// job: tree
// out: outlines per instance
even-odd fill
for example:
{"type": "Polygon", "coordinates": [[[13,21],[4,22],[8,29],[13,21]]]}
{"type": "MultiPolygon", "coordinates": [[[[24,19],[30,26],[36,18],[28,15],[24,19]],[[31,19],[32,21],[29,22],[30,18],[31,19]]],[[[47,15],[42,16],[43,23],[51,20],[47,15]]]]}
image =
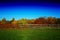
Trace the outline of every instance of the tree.
{"type": "Polygon", "coordinates": [[[36,19],[30,19],[32,20],[28,20],[28,24],[34,24],[35,20],[36,19]]]}
{"type": "Polygon", "coordinates": [[[11,23],[16,20],[14,19],[16,18],[11,18],[13,19],[9,22],[11,23]]]}
{"type": "Polygon", "coordinates": [[[11,21],[11,27],[14,28],[18,28],[19,24],[18,26],[17,19],[16,21],[14,17],[11,21]]]}
{"type": "Polygon", "coordinates": [[[41,18],[36,19],[34,23],[37,24],[45,24],[46,23],[46,19],[43,17],[39,17],[41,18]]]}
{"type": "Polygon", "coordinates": [[[56,20],[56,24],[60,24],[60,18],[57,18],[56,20]]]}
{"type": "Polygon", "coordinates": [[[28,24],[28,20],[23,18],[23,19],[18,20],[18,24],[28,24]]]}
{"type": "Polygon", "coordinates": [[[48,24],[55,24],[56,18],[54,17],[48,17],[47,20],[48,24]]]}
{"type": "Polygon", "coordinates": [[[2,24],[5,24],[6,23],[6,19],[4,17],[2,20],[2,24]]]}

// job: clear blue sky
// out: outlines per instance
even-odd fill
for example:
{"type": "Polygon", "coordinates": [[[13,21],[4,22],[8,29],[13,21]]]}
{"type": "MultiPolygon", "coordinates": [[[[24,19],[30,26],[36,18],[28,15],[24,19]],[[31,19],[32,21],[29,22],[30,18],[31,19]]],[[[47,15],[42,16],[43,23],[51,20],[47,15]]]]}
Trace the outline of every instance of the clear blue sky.
{"type": "Polygon", "coordinates": [[[10,3],[6,4],[8,3],[0,3],[0,19],[5,18],[8,20],[12,20],[10,19],[15,18],[17,20],[23,18],[32,19],[32,18],[45,17],[43,16],[50,17],[48,16],[56,17],[60,18],[60,5],[59,4],[51,3],[37,3],[39,2],[35,3],[37,2],[31,3],[32,2],[28,3],[21,3],[23,2],[19,3],[18,2],[16,3],[12,2],[14,3],[10,2],[10,3]]]}

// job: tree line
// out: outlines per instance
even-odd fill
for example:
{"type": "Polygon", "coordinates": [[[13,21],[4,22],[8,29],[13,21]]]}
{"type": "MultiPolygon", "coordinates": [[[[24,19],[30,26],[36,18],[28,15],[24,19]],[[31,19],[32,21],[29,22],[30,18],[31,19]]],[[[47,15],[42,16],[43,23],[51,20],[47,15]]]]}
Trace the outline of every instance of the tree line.
{"type": "Polygon", "coordinates": [[[15,28],[13,27],[19,28],[19,24],[24,24],[22,25],[29,24],[47,24],[45,25],[49,24],[53,25],[51,24],[59,24],[60,26],[60,18],[50,17],[44,18],[46,17],[38,17],[40,18],[32,19],[26,19],[22,18],[24,19],[15,20],[15,18],[12,18],[12,20],[6,20],[6,18],[4,18],[1,20],[0,21],[0,28],[10,28],[8,27],[15,28]]]}

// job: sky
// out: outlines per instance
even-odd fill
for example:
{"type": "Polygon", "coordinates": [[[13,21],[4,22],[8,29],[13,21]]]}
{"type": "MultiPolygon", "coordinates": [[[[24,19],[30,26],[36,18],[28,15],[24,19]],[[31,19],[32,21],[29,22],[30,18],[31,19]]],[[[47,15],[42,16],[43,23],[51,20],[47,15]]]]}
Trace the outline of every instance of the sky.
{"type": "Polygon", "coordinates": [[[17,20],[22,18],[33,19],[40,17],[49,17],[50,16],[60,18],[60,2],[59,1],[55,1],[49,0],[51,1],[46,0],[40,1],[42,0],[38,1],[40,0],[28,0],[30,1],[26,0],[19,0],[21,1],[17,0],[8,0],[10,1],[6,0],[2,0],[1,2],[0,0],[0,19],[5,18],[8,20],[12,20],[10,19],[15,18],[17,20]]]}

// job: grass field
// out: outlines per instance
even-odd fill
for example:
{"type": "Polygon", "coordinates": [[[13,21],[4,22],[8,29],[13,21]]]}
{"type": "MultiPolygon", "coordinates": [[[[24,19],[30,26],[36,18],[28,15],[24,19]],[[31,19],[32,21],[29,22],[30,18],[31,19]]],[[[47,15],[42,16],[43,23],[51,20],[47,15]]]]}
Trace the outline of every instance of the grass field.
{"type": "Polygon", "coordinates": [[[35,28],[36,29],[30,28],[26,29],[8,29],[10,30],[3,29],[5,30],[0,29],[0,40],[60,40],[60,29],[52,29],[54,28],[50,29],[46,28],[41,29],[35,28]]]}

